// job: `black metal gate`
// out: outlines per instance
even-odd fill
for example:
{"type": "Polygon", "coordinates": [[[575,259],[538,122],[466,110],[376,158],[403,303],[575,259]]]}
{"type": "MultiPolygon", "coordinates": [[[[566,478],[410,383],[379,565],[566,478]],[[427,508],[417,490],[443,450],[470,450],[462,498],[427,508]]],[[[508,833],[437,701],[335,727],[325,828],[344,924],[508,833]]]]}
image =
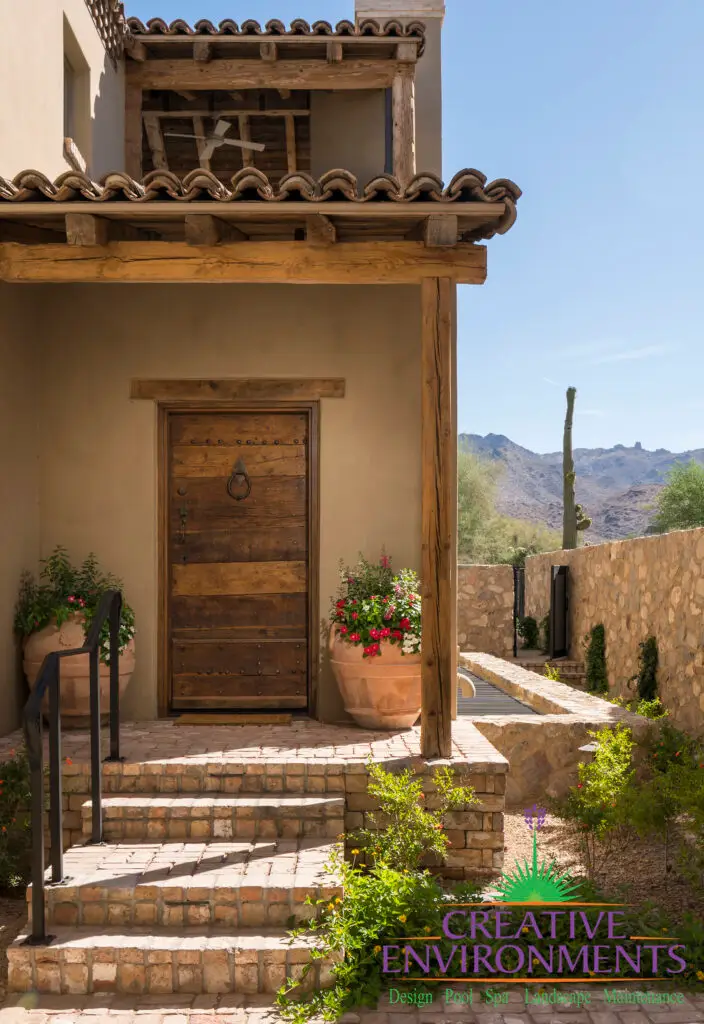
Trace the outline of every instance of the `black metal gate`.
{"type": "Polygon", "coordinates": [[[517,627],[518,621],[525,616],[525,571],[524,567],[518,566],[513,566],[514,593],[513,636],[513,656],[517,658],[518,648],[518,634],[517,627]]]}
{"type": "Polygon", "coordinates": [[[569,653],[569,625],[568,566],[564,565],[558,566],[553,565],[551,569],[551,591],[549,625],[550,629],[549,658],[567,657],[569,653]]]}

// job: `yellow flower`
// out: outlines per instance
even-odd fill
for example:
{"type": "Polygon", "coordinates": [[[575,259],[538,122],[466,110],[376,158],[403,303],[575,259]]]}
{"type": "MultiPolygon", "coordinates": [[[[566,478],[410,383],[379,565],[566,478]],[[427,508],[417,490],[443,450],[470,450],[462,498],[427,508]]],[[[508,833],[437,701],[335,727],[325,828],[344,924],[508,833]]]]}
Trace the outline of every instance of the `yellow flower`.
{"type": "Polygon", "coordinates": [[[329,903],[327,908],[329,911],[333,911],[334,909],[334,905],[333,903],[329,903]]]}
{"type": "Polygon", "coordinates": [[[427,934],[429,933],[431,929],[430,926],[425,926],[423,930],[427,934]]]}
{"type": "Polygon", "coordinates": [[[378,953],[381,951],[381,947],[380,945],[376,945],[373,950],[374,953],[378,953]]]}
{"type": "Polygon", "coordinates": [[[398,919],[401,923],[405,923],[407,919],[407,917],[405,914],[401,914],[398,919]]]}
{"type": "Polygon", "coordinates": [[[360,852],[360,850],[356,848],[351,850],[351,854],[354,855],[358,855],[360,852]]]}
{"type": "Polygon", "coordinates": [[[662,928],[661,930],[662,934],[666,934],[668,930],[667,928],[662,928]]]}
{"type": "Polygon", "coordinates": [[[700,970],[699,969],[696,973],[697,980],[704,981],[704,972],[700,970]]]}
{"type": "Polygon", "coordinates": [[[335,899],[335,904],[339,904],[342,902],[340,897],[339,899],[339,897],[335,899]]]}
{"type": "Polygon", "coordinates": [[[524,934],[528,934],[529,933],[529,929],[527,927],[523,927],[522,929],[522,933],[524,934]]]}

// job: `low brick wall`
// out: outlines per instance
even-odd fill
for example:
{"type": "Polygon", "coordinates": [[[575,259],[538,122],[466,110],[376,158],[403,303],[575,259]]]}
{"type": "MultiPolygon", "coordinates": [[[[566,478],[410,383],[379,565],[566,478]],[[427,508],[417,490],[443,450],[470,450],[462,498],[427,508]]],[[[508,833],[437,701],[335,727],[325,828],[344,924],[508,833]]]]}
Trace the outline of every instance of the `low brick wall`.
{"type": "Polygon", "coordinates": [[[513,569],[511,565],[458,565],[458,597],[457,620],[458,644],[462,650],[480,651],[503,657],[511,656],[513,648],[513,618],[514,596],[513,569]]]}
{"type": "Polygon", "coordinates": [[[704,528],[532,556],[526,562],[526,613],[539,620],[548,612],[550,601],[550,567],[554,564],[569,565],[571,657],[583,661],[582,640],[593,626],[603,622],[606,635],[606,655],[610,690],[615,694],[633,697],[629,682],[638,672],[639,643],[651,634],[657,638],[659,654],[658,680],[660,696],[676,725],[694,734],[704,733],[704,528]]]}
{"type": "Polygon", "coordinates": [[[649,726],[647,720],[601,699],[489,655],[477,653],[461,655],[461,662],[466,669],[496,685],[501,689],[538,711],[538,715],[506,715],[474,718],[473,723],[490,743],[509,760],[510,769],[507,778],[506,803],[508,808],[525,807],[548,796],[555,798],[564,796],[577,779],[577,766],[584,757],[579,748],[590,742],[592,731],[621,722],[631,727],[636,735],[643,736],[649,726]]]}

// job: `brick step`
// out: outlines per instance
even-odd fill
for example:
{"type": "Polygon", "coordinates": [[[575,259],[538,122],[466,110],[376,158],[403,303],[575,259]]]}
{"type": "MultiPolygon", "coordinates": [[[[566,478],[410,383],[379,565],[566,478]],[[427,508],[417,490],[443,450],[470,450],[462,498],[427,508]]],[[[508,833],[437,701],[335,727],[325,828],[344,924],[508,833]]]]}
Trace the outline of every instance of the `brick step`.
{"type": "MultiPolygon", "coordinates": [[[[53,940],[48,946],[25,946],[26,933],[22,933],[8,948],[8,991],[60,994],[87,994],[97,992],[113,992],[129,994],[206,993],[275,993],[288,977],[300,978],[304,965],[310,960],[311,938],[304,936],[292,940],[284,930],[181,929],[155,933],[147,929],[100,929],[52,928],[53,940]]],[[[316,960],[306,980],[306,989],[313,990],[330,985],[330,962],[316,960]]]]}
{"type": "MultiPolygon", "coordinates": [[[[306,793],[337,795],[344,793],[345,787],[344,765],[340,761],[308,758],[297,762],[282,754],[280,762],[271,757],[264,761],[250,761],[239,756],[232,760],[180,759],[177,754],[168,760],[146,760],[142,762],[108,763],[103,766],[103,787],[106,792],[123,793],[169,794],[240,793],[254,794],[281,793],[289,794],[306,793]]],[[[71,780],[71,774],[78,766],[74,764],[65,775],[65,790],[70,793],[86,792],[85,783],[78,778],[71,780]]]]}
{"type": "MultiPolygon", "coordinates": [[[[340,897],[341,885],[324,869],[335,849],[340,853],[343,845],[314,839],[298,839],[250,842],[214,841],[207,843],[146,843],[75,846],[64,854],[65,883],[44,890],[49,925],[173,928],[183,926],[212,926],[277,928],[287,926],[293,917],[298,922],[318,917],[318,908],[305,902],[340,897]]],[[[27,894],[31,917],[31,885],[27,894]]]]}
{"type": "MultiPolygon", "coordinates": [[[[176,840],[191,839],[200,841],[212,838],[261,839],[309,837],[334,837],[344,831],[345,797],[308,794],[223,795],[175,796],[137,794],[103,797],[103,835],[106,840],[176,840]]],[[[90,836],[92,817],[90,800],[82,804],[83,835],[90,836]]]]}

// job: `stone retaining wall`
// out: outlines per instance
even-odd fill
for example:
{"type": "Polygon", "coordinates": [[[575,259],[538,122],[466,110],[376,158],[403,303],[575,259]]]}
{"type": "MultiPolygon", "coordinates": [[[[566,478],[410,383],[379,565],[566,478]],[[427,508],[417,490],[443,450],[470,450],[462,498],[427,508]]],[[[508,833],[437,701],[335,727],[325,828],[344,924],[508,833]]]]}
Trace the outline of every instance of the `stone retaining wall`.
{"type": "Polygon", "coordinates": [[[562,798],[576,781],[579,762],[585,758],[579,748],[590,742],[592,731],[621,722],[631,727],[637,736],[643,736],[649,726],[647,720],[599,698],[486,654],[461,654],[461,664],[471,672],[487,680],[536,710],[538,715],[511,715],[483,716],[473,719],[473,724],[494,747],[510,761],[510,771],[507,777],[506,804],[508,808],[523,808],[549,797],[562,798]]]}
{"type": "Polygon", "coordinates": [[[595,624],[603,623],[606,635],[606,655],[610,690],[617,695],[634,696],[629,682],[638,672],[639,643],[651,634],[657,638],[659,654],[659,694],[676,725],[696,735],[704,732],[704,528],[700,528],[534,556],[526,560],[526,613],[540,620],[550,608],[550,565],[569,565],[571,657],[583,661],[582,639],[595,624]]]}
{"type": "Polygon", "coordinates": [[[513,618],[514,596],[513,567],[509,565],[458,565],[458,598],[457,621],[458,643],[462,649],[485,652],[501,657],[511,657],[513,649],[513,618]]]}

